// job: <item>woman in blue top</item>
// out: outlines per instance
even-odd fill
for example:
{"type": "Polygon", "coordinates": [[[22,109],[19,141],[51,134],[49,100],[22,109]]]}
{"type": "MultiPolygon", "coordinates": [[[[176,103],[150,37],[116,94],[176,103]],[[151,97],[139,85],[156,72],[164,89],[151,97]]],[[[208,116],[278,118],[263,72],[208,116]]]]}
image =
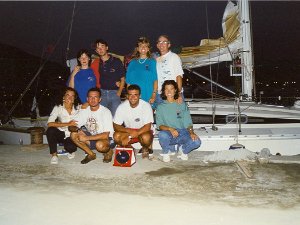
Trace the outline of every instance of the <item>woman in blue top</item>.
{"type": "Polygon", "coordinates": [[[141,99],[152,104],[155,100],[157,88],[157,81],[156,62],[154,58],[150,58],[151,53],[150,52],[150,44],[149,40],[145,37],[140,37],[137,42],[137,45],[135,49],[133,54],[133,58],[130,62],[127,69],[126,78],[126,82],[129,87],[132,83],[138,85],[141,89],[141,99]]]}
{"type": "Polygon", "coordinates": [[[79,51],[77,55],[77,59],[78,65],[76,66],[71,74],[67,83],[68,86],[74,88],[77,92],[81,103],[83,103],[87,102],[87,93],[90,88],[96,87],[96,78],[93,71],[90,67],[91,59],[89,52],[84,49],[79,51]]]}

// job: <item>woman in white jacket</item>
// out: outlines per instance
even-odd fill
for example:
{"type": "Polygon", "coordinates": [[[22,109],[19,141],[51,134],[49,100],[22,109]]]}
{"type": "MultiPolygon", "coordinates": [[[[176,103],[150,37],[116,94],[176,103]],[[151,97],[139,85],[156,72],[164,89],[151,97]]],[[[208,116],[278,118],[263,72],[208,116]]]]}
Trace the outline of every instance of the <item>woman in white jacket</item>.
{"type": "Polygon", "coordinates": [[[48,127],[46,134],[50,150],[51,158],[50,164],[58,164],[57,147],[58,143],[63,143],[65,149],[68,153],[68,158],[71,159],[75,157],[75,151],[77,150],[77,146],[73,143],[70,137],[70,133],[68,130],[68,126],[76,126],[76,121],[73,120],[74,117],[78,112],[77,108],[78,104],[78,95],[74,88],[66,87],[63,92],[63,96],[58,104],[54,106],[47,123],[48,127]]]}

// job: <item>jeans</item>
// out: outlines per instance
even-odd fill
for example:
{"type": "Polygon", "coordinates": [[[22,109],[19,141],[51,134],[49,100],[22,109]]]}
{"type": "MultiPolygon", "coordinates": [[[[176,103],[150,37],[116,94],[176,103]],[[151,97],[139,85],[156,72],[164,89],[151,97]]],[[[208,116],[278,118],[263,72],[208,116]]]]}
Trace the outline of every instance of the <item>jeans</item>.
{"type": "Polygon", "coordinates": [[[70,137],[66,138],[65,137],[65,133],[57,128],[55,127],[49,127],[46,132],[47,139],[50,150],[50,154],[56,153],[57,151],[57,145],[58,143],[62,143],[64,144],[64,148],[67,152],[72,153],[76,151],[77,150],[77,146],[73,142],[70,137]]]}
{"type": "Polygon", "coordinates": [[[107,90],[101,89],[101,99],[102,99],[100,103],[101,105],[106,107],[111,111],[112,115],[113,116],[114,116],[117,108],[121,103],[121,99],[120,98],[117,94],[117,90],[107,90]]]}
{"type": "Polygon", "coordinates": [[[184,155],[185,154],[187,154],[196,149],[200,147],[201,143],[201,139],[196,139],[194,142],[192,139],[189,132],[185,129],[176,129],[179,133],[178,137],[174,138],[171,133],[170,131],[160,131],[158,134],[159,142],[162,148],[162,153],[166,155],[169,151],[171,152],[175,152],[175,145],[183,146],[182,147],[184,155]]]}

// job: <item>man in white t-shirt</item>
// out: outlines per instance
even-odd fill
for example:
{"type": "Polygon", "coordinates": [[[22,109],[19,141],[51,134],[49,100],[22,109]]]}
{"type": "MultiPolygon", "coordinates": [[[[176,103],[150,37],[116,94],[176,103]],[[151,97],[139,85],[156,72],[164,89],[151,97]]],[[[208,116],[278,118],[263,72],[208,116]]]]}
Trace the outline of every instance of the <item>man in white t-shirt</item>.
{"type": "Polygon", "coordinates": [[[171,44],[169,37],[166,35],[160,35],[157,41],[157,47],[160,53],[160,56],[156,58],[157,64],[156,63],[158,82],[158,90],[155,101],[154,108],[156,108],[158,104],[162,103],[163,101],[160,96],[161,92],[162,84],[167,80],[172,80],[176,81],[177,84],[179,89],[180,94],[178,99],[177,100],[178,104],[183,102],[182,87],[182,80],[184,72],[183,72],[181,59],[178,55],[174,53],[170,50],[171,44]]]}
{"type": "Polygon", "coordinates": [[[141,153],[143,158],[148,158],[153,152],[153,150],[149,148],[152,144],[153,138],[152,123],[154,122],[153,113],[151,105],[140,98],[141,91],[139,85],[131,84],[127,90],[127,100],[122,103],[117,109],[113,121],[113,125],[115,132],[113,136],[115,143],[124,146],[138,142],[142,145],[141,153]]]}
{"type": "Polygon", "coordinates": [[[103,162],[107,163],[112,161],[113,150],[111,149],[110,140],[112,140],[113,133],[112,116],[110,110],[103,106],[100,106],[101,96],[101,92],[99,88],[92,88],[88,91],[87,98],[87,102],[89,106],[85,109],[80,110],[74,119],[77,123],[77,127],[69,127],[69,129],[72,133],[71,134],[72,141],[79,147],[87,154],[85,158],[80,163],[85,164],[95,159],[96,159],[96,154],[91,150],[95,149],[99,152],[104,154],[103,162]]]}

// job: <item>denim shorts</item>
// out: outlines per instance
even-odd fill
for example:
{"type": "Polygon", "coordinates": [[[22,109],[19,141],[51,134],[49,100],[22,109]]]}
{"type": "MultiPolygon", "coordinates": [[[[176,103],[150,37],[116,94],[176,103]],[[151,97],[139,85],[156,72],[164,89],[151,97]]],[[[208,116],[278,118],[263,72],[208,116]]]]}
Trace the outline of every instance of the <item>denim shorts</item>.
{"type": "MultiPolygon", "coordinates": [[[[97,149],[96,148],[96,144],[97,140],[90,140],[90,142],[89,140],[90,144],[89,146],[91,150],[97,149]]],[[[109,137],[110,149],[113,149],[116,145],[112,137],[109,137]]],[[[83,131],[87,136],[91,136],[91,133],[87,131],[83,131]]]]}

